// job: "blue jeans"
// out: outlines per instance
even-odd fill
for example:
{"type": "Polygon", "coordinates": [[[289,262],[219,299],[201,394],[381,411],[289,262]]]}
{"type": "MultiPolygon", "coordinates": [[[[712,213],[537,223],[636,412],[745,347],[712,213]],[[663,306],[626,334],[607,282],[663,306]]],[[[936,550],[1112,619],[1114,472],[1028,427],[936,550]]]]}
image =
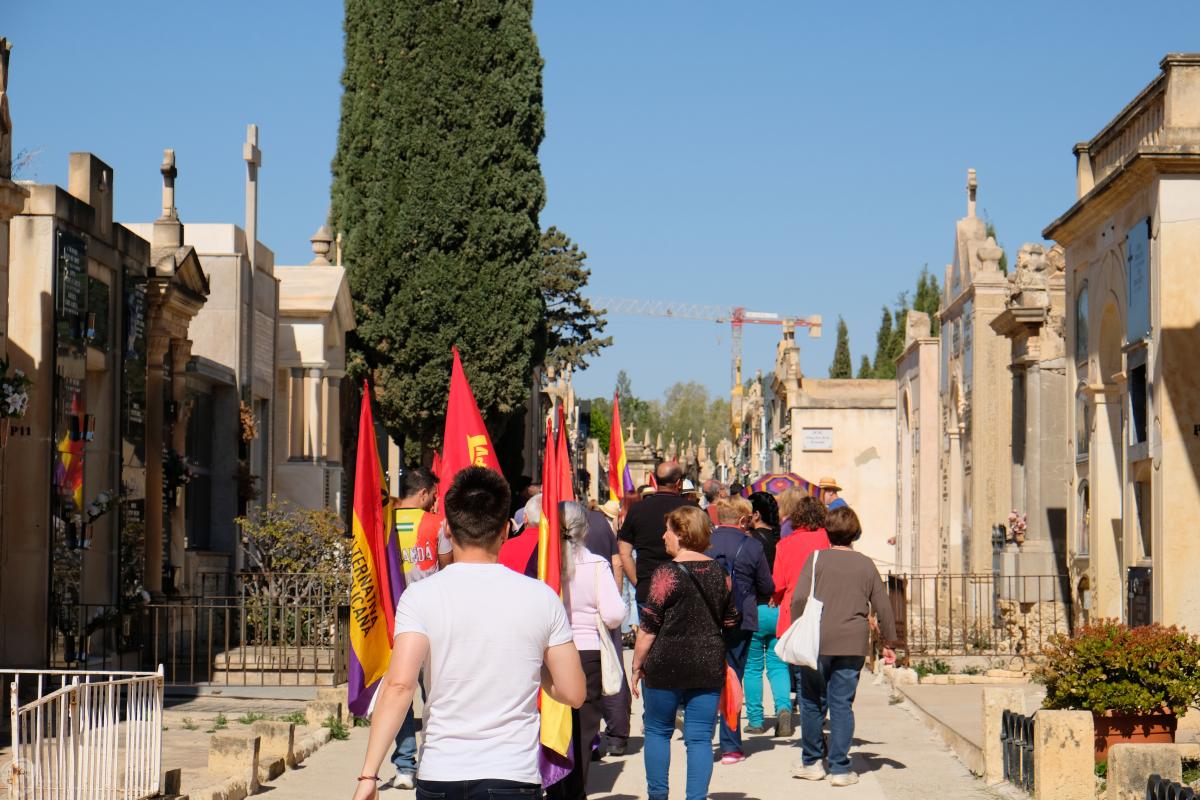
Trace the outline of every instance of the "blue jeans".
{"type": "Polygon", "coordinates": [[[395,740],[395,749],[392,755],[391,760],[398,773],[415,774],[417,765],[416,722],[411,704],[395,740]]]}
{"type": "MultiPolygon", "coordinates": [[[[751,638],[753,634],[749,631],[737,630],[725,634],[726,656],[727,664],[733,668],[740,681],[745,673],[751,638]]],[[[736,726],[732,731],[721,719],[719,727],[719,741],[721,753],[742,753],[742,742],[739,711],[736,726]]]]}
{"type": "Polygon", "coordinates": [[[417,800],[541,800],[544,792],[539,784],[531,784],[499,779],[491,779],[460,781],[427,781],[419,779],[415,781],[415,795],[417,800]]]}
{"type": "Polygon", "coordinates": [[[864,656],[820,656],[818,669],[800,667],[800,695],[802,759],[805,766],[818,762],[827,755],[830,772],[835,775],[848,773],[850,769],[849,753],[855,725],[853,707],[858,683],[865,661],[864,656]],[[828,711],[830,731],[827,754],[823,730],[826,713],[828,711]]]}
{"type": "Polygon", "coordinates": [[[761,604],[758,608],[759,630],[751,637],[744,681],[745,700],[748,722],[753,727],[761,727],[764,722],[763,697],[763,673],[765,668],[773,699],[776,714],[784,710],[791,711],[790,686],[790,677],[788,665],[779,659],[774,650],[777,641],[776,632],[779,609],[761,604]]]}
{"type": "Polygon", "coordinates": [[[644,758],[649,800],[665,800],[668,796],[668,779],[670,763],[670,741],[675,729],[676,711],[682,706],[684,713],[683,735],[686,751],[686,800],[703,800],[707,797],[713,766],[712,739],[717,717],[720,689],[669,690],[645,687],[643,691],[644,705],[644,758]]]}

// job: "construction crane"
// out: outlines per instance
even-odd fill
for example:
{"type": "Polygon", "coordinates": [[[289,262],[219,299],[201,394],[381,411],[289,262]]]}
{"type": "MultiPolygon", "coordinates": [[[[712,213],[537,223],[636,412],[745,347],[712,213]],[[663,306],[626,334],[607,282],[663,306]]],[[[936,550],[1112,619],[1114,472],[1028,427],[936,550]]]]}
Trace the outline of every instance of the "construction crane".
{"type": "Polygon", "coordinates": [[[721,324],[728,322],[732,330],[731,375],[731,385],[736,389],[740,387],[739,375],[742,352],[743,329],[746,324],[767,325],[782,325],[789,322],[793,327],[808,327],[810,338],[820,338],[822,319],[821,315],[812,315],[806,318],[785,316],[774,312],[751,311],[743,307],[724,307],[708,305],[638,299],[616,298],[597,298],[592,301],[592,306],[615,315],[640,315],[715,322],[721,324]]]}

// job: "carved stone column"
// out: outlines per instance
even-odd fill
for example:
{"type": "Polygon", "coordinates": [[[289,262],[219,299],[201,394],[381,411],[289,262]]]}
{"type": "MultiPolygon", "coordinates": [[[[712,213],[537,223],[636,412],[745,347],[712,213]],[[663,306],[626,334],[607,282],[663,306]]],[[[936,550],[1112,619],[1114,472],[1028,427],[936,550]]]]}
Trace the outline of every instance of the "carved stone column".
{"type": "Polygon", "coordinates": [[[144,585],[149,592],[157,594],[162,592],[163,517],[164,467],[164,424],[163,365],[169,349],[170,340],[167,336],[151,334],[148,338],[145,439],[146,443],[146,485],[144,554],[144,585]]]}
{"type": "MultiPolygon", "coordinates": [[[[188,403],[186,375],[186,368],[191,356],[191,341],[184,339],[173,339],[171,353],[174,377],[172,384],[172,398],[177,414],[171,433],[171,448],[186,458],[188,454],[186,437],[191,408],[188,403]]],[[[183,589],[181,583],[184,579],[183,570],[186,548],[186,491],[181,488],[177,493],[175,506],[170,511],[171,529],[168,533],[169,555],[169,566],[180,568],[175,589],[183,589]]]]}
{"type": "Polygon", "coordinates": [[[341,411],[340,406],[341,390],[340,386],[341,376],[329,375],[326,380],[326,410],[325,460],[329,463],[336,464],[341,463],[341,411]]]}
{"type": "Polygon", "coordinates": [[[323,443],[324,437],[322,408],[323,370],[319,368],[312,368],[307,371],[307,394],[306,411],[308,450],[307,454],[310,459],[315,462],[321,461],[323,457],[323,443]]]}

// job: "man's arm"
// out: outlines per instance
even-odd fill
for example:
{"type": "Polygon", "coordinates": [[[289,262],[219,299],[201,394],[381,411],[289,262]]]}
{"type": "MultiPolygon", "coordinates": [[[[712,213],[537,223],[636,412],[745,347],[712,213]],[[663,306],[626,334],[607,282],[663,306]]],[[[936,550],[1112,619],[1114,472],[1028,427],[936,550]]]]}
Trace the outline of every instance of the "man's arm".
{"type": "Polygon", "coordinates": [[[633,544],[623,540],[619,542],[619,559],[625,575],[632,585],[637,586],[636,568],[633,556],[633,544]]]}
{"type": "Polygon", "coordinates": [[[586,680],[581,664],[578,652],[572,641],[561,645],[551,646],[545,650],[541,675],[541,686],[551,698],[576,709],[580,708],[586,700],[586,680]]]}
{"type": "MultiPolygon", "coordinates": [[[[371,722],[366,756],[360,775],[377,777],[379,768],[391,747],[411,705],[421,667],[429,650],[429,639],[421,633],[402,633],[396,637],[388,669],[380,683],[371,722]]],[[[355,798],[372,798],[377,787],[377,781],[358,781],[355,798]]]]}

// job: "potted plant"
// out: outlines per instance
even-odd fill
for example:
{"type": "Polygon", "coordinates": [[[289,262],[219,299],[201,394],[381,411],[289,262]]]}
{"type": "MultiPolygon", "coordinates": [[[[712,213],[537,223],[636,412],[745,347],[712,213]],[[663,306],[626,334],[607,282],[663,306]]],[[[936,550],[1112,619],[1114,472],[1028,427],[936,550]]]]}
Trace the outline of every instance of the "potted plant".
{"type": "Polygon", "coordinates": [[[1109,746],[1123,742],[1139,743],[1174,742],[1178,716],[1200,702],[1200,639],[1180,629],[1156,624],[1131,628],[1115,620],[1101,620],[1080,629],[1074,636],[1056,635],[1043,652],[1045,660],[1033,676],[1046,687],[1045,709],[1091,710],[1095,723],[1095,761],[1105,761],[1109,746]]]}

